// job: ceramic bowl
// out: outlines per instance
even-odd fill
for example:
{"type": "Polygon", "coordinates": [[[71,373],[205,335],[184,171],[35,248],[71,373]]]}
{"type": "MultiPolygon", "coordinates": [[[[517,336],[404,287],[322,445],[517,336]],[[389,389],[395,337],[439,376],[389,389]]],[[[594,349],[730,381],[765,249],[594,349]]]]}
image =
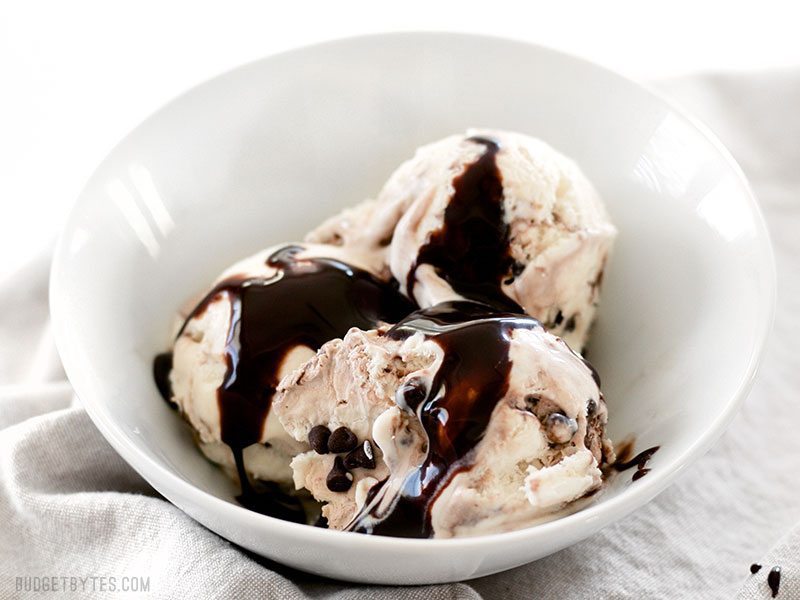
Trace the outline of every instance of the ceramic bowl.
{"type": "Polygon", "coordinates": [[[158,491],[200,523],[244,548],[298,569],[351,581],[408,584],[465,580],[518,566],[573,544],[640,507],[665,488],[720,436],[750,388],[772,319],[775,285],[773,258],[763,219],[742,173],[723,147],[701,126],[643,87],[590,63],[530,44],[476,36],[426,33],[385,35],[341,40],[268,57],[215,78],[177,98],[130,133],[99,166],[79,198],[58,245],[52,270],[51,303],[56,340],[69,378],[92,419],[116,450],[158,491]],[[300,238],[308,229],[346,206],[375,195],[388,174],[419,145],[472,126],[514,130],[540,137],[578,162],[603,195],[619,233],[588,355],[602,375],[610,416],[610,435],[616,440],[635,434],[638,448],[660,445],[648,476],[632,482],[629,474],[620,476],[587,508],[558,520],[508,533],[452,540],[399,539],[326,530],[276,520],[241,508],[234,499],[235,488],[195,447],[185,423],[159,397],[151,375],[152,356],[168,347],[170,326],[176,310],[231,263],[268,245],[300,238]]]}

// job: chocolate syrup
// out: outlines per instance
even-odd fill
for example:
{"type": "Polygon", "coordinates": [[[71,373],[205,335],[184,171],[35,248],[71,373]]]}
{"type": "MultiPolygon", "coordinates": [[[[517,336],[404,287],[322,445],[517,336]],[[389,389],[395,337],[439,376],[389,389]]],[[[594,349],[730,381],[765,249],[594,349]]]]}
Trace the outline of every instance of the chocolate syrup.
{"type": "Polygon", "coordinates": [[[387,334],[391,339],[402,340],[420,331],[444,350],[443,361],[426,393],[404,394],[409,409],[415,411],[428,437],[427,455],[422,465],[407,476],[395,504],[384,514],[377,514],[378,506],[370,506],[386,482],[382,481],[371,488],[363,509],[348,528],[353,531],[403,537],[428,537],[432,535],[430,509],[438,495],[456,474],[471,468],[468,455],[484,435],[494,408],[507,392],[511,367],[509,348],[512,332],[516,329],[531,329],[542,326],[535,319],[522,315],[497,312],[488,306],[472,302],[461,301],[444,303],[413,313],[393,327],[387,334]]]}
{"type": "Polygon", "coordinates": [[[620,452],[617,462],[614,463],[613,468],[617,471],[624,471],[634,467],[638,468],[632,477],[632,481],[636,481],[651,471],[646,467],[647,463],[660,448],[660,446],[655,446],[647,449],[641,452],[634,457],[628,460],[628,456],[632,453],[632,443],[627,443],[620,452]]]}
{"type": "Polygon", "coordinates": [[[306,515],[302,505],[298,499],[284,492],[279,485],[273,482],[261,482],[251,483],[247,476],[243,459],[243,448],[232,448],[238,474],[240,479],[242,493],[236,497],[242,506],[256,512],[284,520],[300,523],[306,523],[306,515]]]}
{"type": "Polygon", "coordinates": [[[778,595],[780,587],[781,573],[781,566],[774,566],[770,571],[768,575],[767,582],[770,588],[772,597],[774,598],[778,595]]]}
{"type": "Polygon", "coordinates": [[[426,243],[419,249],[416,262],[409,271],[406,286],[411,297],[416,279],[416,269],[423,264],[431,264],[438,275],[448,282],[456,292],[466,298],[486,303],[499,309],[514,312],[523,312],[520,306],[502,292],[501,282],[514,272],[515,263],[509,252],[509,228],[504,219],[502,177],[495,160],[500,147],[496,141],[481,137],[470,137],[468,141],[485,146],[485,152],[461,174],[453,180],[454,193],[445,210],[442,227],[431,233],[426,243]]]}
{"type": "MultiPolygon", "coordinates": [[[[202,315],[209,305],[226,294],[232,309],[225,350],[227,371],[217,393],[221,427],[221,439],[232,449],[242,485],[243,504],[252,503],[253,490],[247,479],[242,454],[244,448],[259,441],[278,382],[279,369],[288,352],[300,345],[316,350],[327,341],[344,336],[350,328],[372,329],[380,322],[395,323],[410,313],[415,307],[389,283],[383,283],[367,272],[334,259],[297,257],[303,247],[290,245],[279,249],[267,259],[266,264],[278,270],[273,278],[231,277],[217,284],[189,315],[180,332],[179,337],[189,321],[202,315]]],[[[164,359],[156,357],[160,372],[164,359]]]]}
{"type": "Polygon", "coordinates": [[[220,282],[190,315],[187,321],[198,316],[223,293],[227,293],[233,308],[226,348],[227,372],[218,391],[222,441],[234,448],[243,448],[259,441],[270,404],[278,383],[278,370],[289,351],[298,346],[304,346],[316,350],[327,341],[344,336],[351,327],[370,329],[380,322],[396,322],[414,309],[406,298],[368,273],[337,260],[326,258],[296,258],[303,248],[299,246],[285,246],[268,257],[267,265],[278,269],[278,274],[270,279],[260,279],[236,277],[220,282]]]}
{"type": "Polygon", "coordinates": [[[172,394],[171,383],[169,377],[173,364],[173,356],[171,352],[167,352],[156,355],[153,364],[153,375],[159,392],[163,399],[174,409],[175,405],[172,401],[172,394]]]}

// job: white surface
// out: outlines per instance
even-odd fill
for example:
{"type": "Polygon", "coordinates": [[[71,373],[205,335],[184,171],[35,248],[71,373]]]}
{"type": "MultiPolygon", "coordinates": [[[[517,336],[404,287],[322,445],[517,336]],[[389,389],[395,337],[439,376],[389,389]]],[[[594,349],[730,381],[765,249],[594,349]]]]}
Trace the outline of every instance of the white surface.
{"type": "Polygon", "coordinates": [[[54,235],[89,175],[109,150],[141,120],[185,89],[225,70],[278,51],[318,41],[362,33],[401,30],[447,30],[480,32],[532,41],[582,55],[637,78],[653,78],[706,69],[751,69],[800,63],[795,4],[784,0],[738,2],[682,0],[659,4],[630,0],[607,2],[580,0],[521,2],[517,0],[446,2],[407,0],[399,4],[359,0],[340,3],[309,1],[283,3],[235,1],[220,3],[149,0],[123,4],[91,0],[69,1],[0,2],[0,72],[3,76],[0,112],[0,201],[6,216],[0,223],[0,279],[10,273],[54,235]]]}
{"type": "Polygon", "coordinates": [[[580,61],[531,46],[489,39],[421,35],[353,40],[287,54],[239,69],[196,89],[159,112],[124,140],[99,168],[82,195],[56,253],[51,290],[54,329],[67,373],[92,417],[117,450],[161,492],[205,525],[246,547],[294,566],[347,579],[408,583],[469,578],[522,564],[582,539],[652,498],[721,434],[749,386],[772,318],[775,271],[764,225],[738,169],[713,141],[657,98],[617,76],[580,61]],[[235,505],[227,479],[199,456],[179,418],[160,400],[150,378],[151,356],[166,345],[170,321],[177,307],[233,260],[308,229],[309,223],[375,191],[392,167],[420,143],[481,123],[539,135],[578,161],[604,197],[620,233],[589,355],[604,378],[614,439],[636,432],[640,448],[662,443],[649,475],[634,485],[619,477],[594,506],[558,521],[508,534],[461,540],[399,540],[316,529],[273,520],[235,505]],[[515,90],[498,105],[495,90],[515,90]],[[520,81],[519,71],[538,74],[520,81]]]}

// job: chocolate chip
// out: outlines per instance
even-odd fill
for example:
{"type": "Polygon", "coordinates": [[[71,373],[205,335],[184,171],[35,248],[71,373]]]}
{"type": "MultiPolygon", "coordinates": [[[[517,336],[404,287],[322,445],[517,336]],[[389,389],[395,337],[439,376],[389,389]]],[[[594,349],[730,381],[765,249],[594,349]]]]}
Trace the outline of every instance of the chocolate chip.
{"type": "Polygon", "coordinates": [[[337,454],[349,452],[358,446],[358,438],[349,428],[342,426],[332,432],[328,440],[328,447],[329,451],[337,454]]]}
{"type": "Polygon", "coordinates": [[[424,381],[418,377],[414,377],[405,382],[403,386],[399,389],[399,393],[406,406],[413,410],[422,402],[424,401],[427,396],[427,388],[424,381]]]}
{"type": "Polygon", "coordinates": [[[331,435],[329,428],[323,425],[317,425],[310,430],[308,436],[308,440],[313,450],[319,454],[325,454],[329,452],[329,439],[331,435]]]}
{"type": "Polygon", "coordinates": [[[538,396],[531,394],[525,396],[525,402],[529,409],[533,410],[539,402],[540,398],[538,396]]]}
{"type": "Polygon", "coordinates": [[[568,318],[565,324],[564,329],[565,332],[571,332],[575,330],[576,328],[576,319],[574,315],[568,318]]]}
{"type": "Polygon", "coordinates": [[[553,326],[558,326],[563,322],[564,318],[562,311],[559,309],[553,321],[553,326]]]}
{"type": "Polygon", "coordinates": [[[554,443],[563,444],[569,442],[577,431],[578,427],[576,420],[568,417],[562,413],[558,412],[554,412],[547,417],[545,421],[545,429],[549,440],[554,443]]]}
{"type": "Polygon", "coordinates": [[[374,469],[376,465],[372,446],[369,440],[365,440],[362,445],[353,450],[345,456],[343,463],[346,468],[351,470],[357,468],[361,468],[374,469]]]}
{"type": "Polygon", "coordinates": [[[544,424],[545,419],[553,412],[562,412],[559,404],[548,398],[531,394],[524,397],[526,410],[532,413],[544,424]]]}
{"type": "Polygon", "coordinates": [[[590,398],[588,401],[587,406],[587,416],[591,417],[592,416],[594,415],[597,409],[597,403],[594,399],[590,398]]]}
{"type": "Polygon", "coordinates": [[[335,492],[345,492],[349,490],[353,482],[353,476],[345,467],[342,459],[340,456],[336,456],[331,470],[326,477],[326,484],[329,490],[335,492]]]}
{"type": "Polygon", "coordinates": [[[517,261],[514,261],[513,265],[512,263],[511,271],[514,277],[516,277],[520,275],[525,269],[525,265],[517,261]]]}

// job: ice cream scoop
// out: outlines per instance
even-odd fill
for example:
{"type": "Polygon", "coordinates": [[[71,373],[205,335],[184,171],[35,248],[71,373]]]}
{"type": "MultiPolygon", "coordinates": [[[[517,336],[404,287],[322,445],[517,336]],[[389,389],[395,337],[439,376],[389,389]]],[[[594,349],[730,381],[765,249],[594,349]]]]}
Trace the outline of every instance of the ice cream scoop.
{"type": "Polygon", "coordinates": [[[330,489],[325,476],[335,468],[336,455],[309,450],[292,460],[295,484],[327,504],[322,508],[331,527],[369,533],[413,537],[448,537],[519,528],[559,509],[599,487],[602,481],[601,467],[613,459],[613,450],[605,435],[607,412],[595,372],[583,359],[529,316],[500,312],[481,304],[456,300],[415,312],[393,327],[364,332],[352,329],[342,340],[331,341],[278,387],[274,410],[285,429],[297,442],[304,442],[314,427],[349,428],[361,442],[375,446],[375,466],[351,470],[352,484],[344,492],[330,489]]]}
{"type": "Polygon", "coordinates": [[[270,411],[273,395],[281,378],[315,355],[316,350],[329,340],[343,337],[351,327],[373,328],[384,322],[396,322],[413,309],[412,305],[392,287],[376,278],[362,267],[357,255],[340,248],[305,245],[287,245],[268,249],[238,263],[221,275],[212,288],[185,318],[174,343],[168,395],[195,430],[200,447],[209,458],[237,474],[246,493],[249,475],[258,480],[286,483],[292,479],[289,463],[293,456],[308,447],[288,436],[270,411]]]}
{"type": "Polygon", "coordinates": [[[423,146],[390,176],[377,198],[331,219],[309,234],[308,240],[344,245],[382,257],[403,291],[424,308],[443,301],[467,298],[533,316],[579,351],[583,348],[598,303],[604,268],[616,234],[599,195],[575,163],[540,140],[521,134],[488,130],[473,130],[423,146]]]}

